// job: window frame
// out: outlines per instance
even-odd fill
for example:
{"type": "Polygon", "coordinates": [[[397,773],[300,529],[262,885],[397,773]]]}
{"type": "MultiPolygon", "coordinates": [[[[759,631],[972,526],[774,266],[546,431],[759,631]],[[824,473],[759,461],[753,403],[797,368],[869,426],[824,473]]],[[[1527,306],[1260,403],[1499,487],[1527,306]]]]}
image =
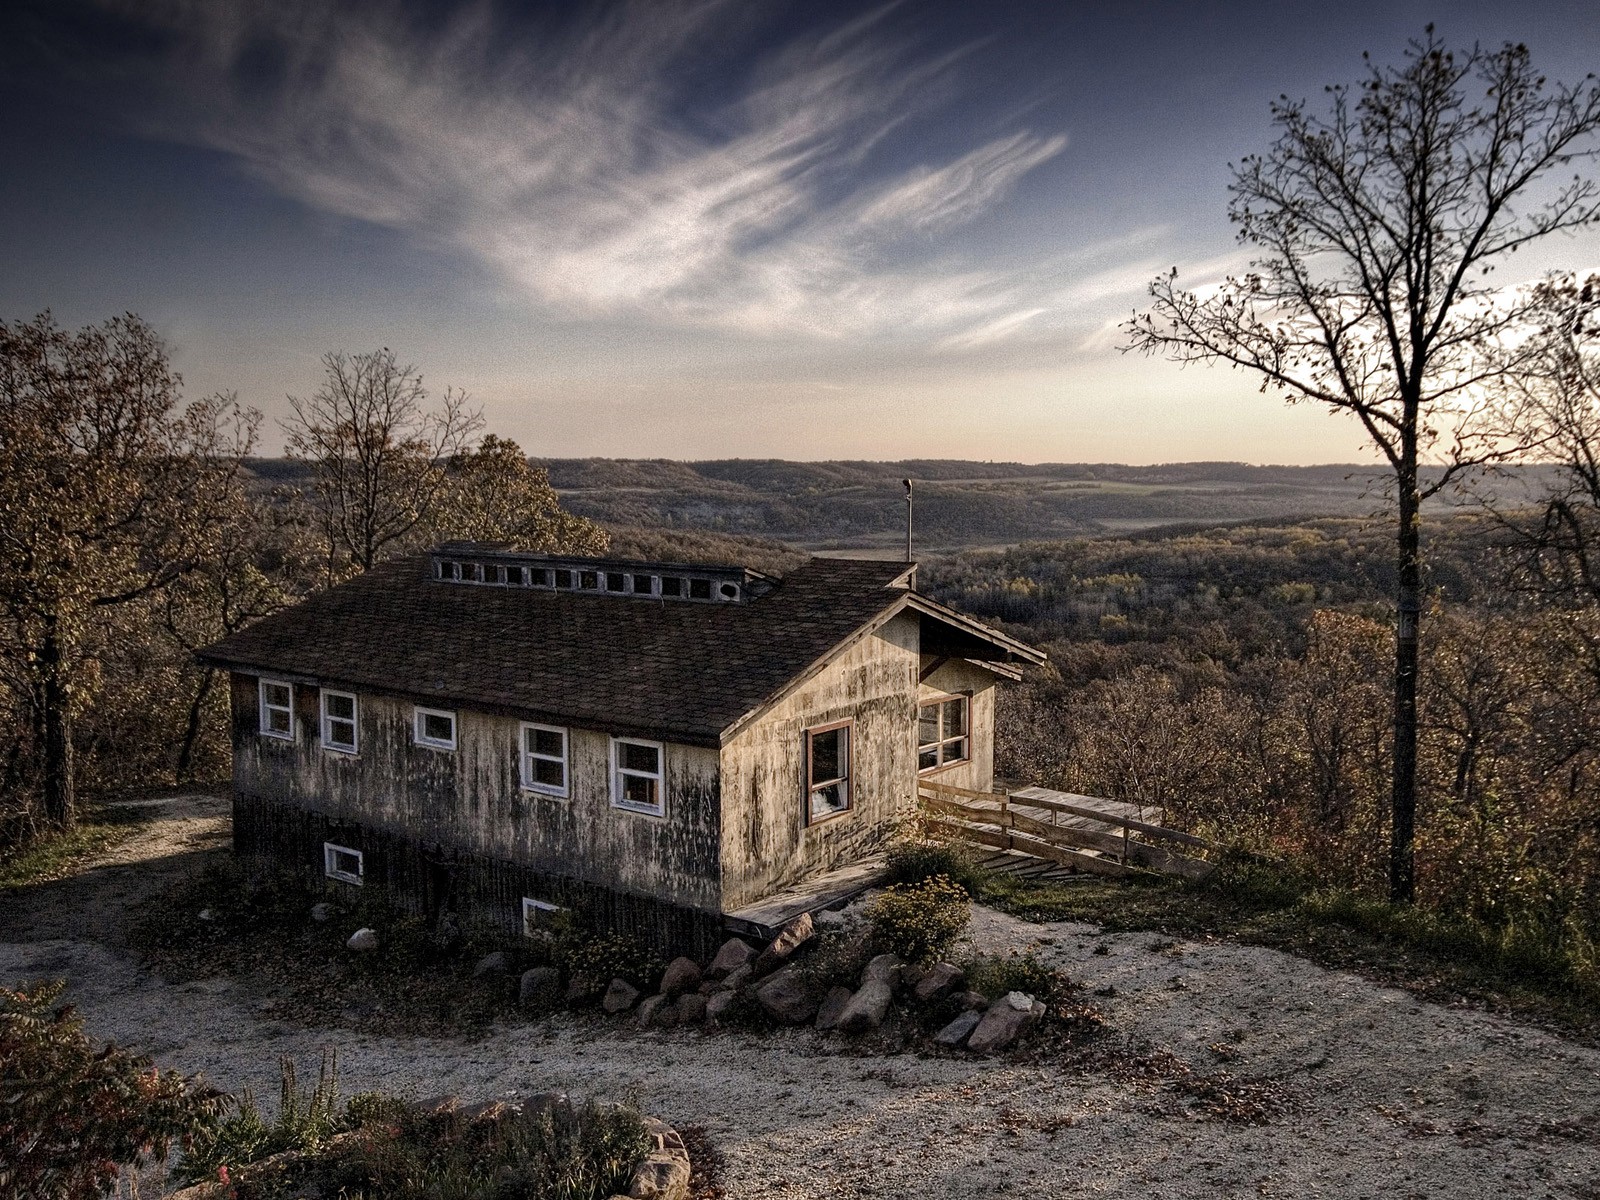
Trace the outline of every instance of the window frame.
{"type": "Polygon", "coordinates": [[[803,729],[803,745],[805,786],[803,798],[803,812],[806,826],[818,825],[854,812],[854,718],[840,720],[803,729]],[[819,781],[815,776],[814,741],[816,736],[840,730],[845,730],[844,771],[842,775],[819,781]],[[842,808],[819,814],[813,810],[813,797],[819,789],[843,782],[845,803],[842,808]]]}
{"type": "Polygon", "coordinates": [[[554,938],[554,932],[548,929],[541,930],[536,924],[530,922],[529,918],[531,913],[549,914],[549,919],[553,919],[560,914],[568,911],[567,907],[524,895],[521,908],[523,936],[530,939],[547,940],[554,938]]]}
{"type": "Polygon", "coordinates": [[[972,693],[943,693],[918,700],[918,735],[917,754],[919,775],[933,774],[949,767],[967,764],[973,762],[972,727],[972,693]],[[964,734],[947,736],[943,723],[944,711],[943,706],[952,701],[960,701],[964,712],[964,734]],[[920,739],[921,714],[923,709],[930,706],[937,706],[939,710],[939,736],[933,743],[923,743],[920,739]],[[965,743],[964,757],[947,759],[944,756],[946,745],[959,740],[965,743]],[[927,767],[919,766],[923,753],[930,748],[936,750],[937,760],[934,765],[927,767]]]}
{"type": "Polygon", "coordinates": [[[290,681],[264,677],[258,677],[258,723],[260,736],[293,742],[295,736],[294,697],[294,686],[290,681]],[[268,703],[266,696],[267,686],[282,687],[288,689],[289,697],[287,705],[273,705],[268,703]],[[268,718],[269,711],[287,711],[289,727],[286,731],[279,731],[269,727],[268,718]]]}
{"type": "Polygon", "coordinates": [[[453,710],[443,710],[420,705],[414,705],[413,728],[413,744],[419,747],[442,752],[455,752],[458,748],[458,719],[457,712],[453,710]],[[449,719],[451,732],[448,740],[433,739],[425,734],[425,720],[427,716],[443,717],[449,719]]]}
{"type": "Polygon", "coordinates": [[[359,731],[359,698],[356,693],[327,688],[319,688],[320,744],[324,750],[342,754],[355,755],[359,753],[360,736],[359,731]],[[329,731],[330,723],[333,719],[352,726],[352,740],[349,744],[337,743],[330,740],[329,731]],[[351,702],[351,717],[330,717],[327,705],[329,697],[348,698],[351,702]]]}
{"type": "Polygon", "coordinates": [[[519,724],[519,780],[522,790],[563,799],[569,798],[571,789],[571,741],[569,728],[524,721],[519,724]],[[562,739],[562,752],[559,760],[553,756],[539,753],[528,748],[528,735],[530,731],[559,733],[562,739]],[[559,789],[537,781],[530,770],[530,760],[561,763],[563,784],[559,789]]]}
{"type": "Polygon", "coordinates": [[[665,746],[662,742],[639,738],[612,735],[610,739],[610,807],[631,813],[663,819],[667,816],[665,777],[665,746]],[[621,766],[619,746],[634,745],[654,749],[657,755],[657,771],[652,774],[621,766]],[[651,807],[625,799],[621,781],[624,774],[635,777],[655,779],[657,804],[651,807]]]}
{"type": "Polygon", "coordinates": [[[324,873],[326,878],[359,886],[364,886],[364,855],[361,850],[326,841],[323,843],[324,873]],[[353,855],[356,861],[356,870],[354,874],[341,870],[337,865],[339,854],[353,855]]]}

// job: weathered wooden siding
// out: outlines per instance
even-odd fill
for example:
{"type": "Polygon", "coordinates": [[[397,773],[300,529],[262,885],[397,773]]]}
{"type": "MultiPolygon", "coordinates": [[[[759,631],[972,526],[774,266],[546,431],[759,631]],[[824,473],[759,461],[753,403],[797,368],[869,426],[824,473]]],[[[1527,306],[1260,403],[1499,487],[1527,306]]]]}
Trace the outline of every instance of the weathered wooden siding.
{"type": "Polygon", "coordinates": [[[234,676],[235,793],[252,801],[286,805],[416,842],[519,865],[529,870],[707,911],[719,911],[720,759],[715,749],[668,744],[664,751],[666,816],[658,818],[613,808],[610,803],[609,736],[601,731],[569,729],[569,799],[558,799],[521,789],[518,758],[519,723],[513,718],[457,711],[457,751],[436,751],[413,744],[411,700],[367,694],[359,696],[359,754],[348,755],[321,749],[317,689],[296,687],[296,733],[293,742],[259,736],[255,676],[234,676]]]}
{"type": "MultiPolygon", "coordinates": [[[[949,785],[986,791],[992,788],[994,777],[994,703],[996,676],[982,667],[965,660],[948,660],[932,671],[919,687],[919,703],[942,694],[971,694],[970,721],[971,755],[969,762],[949,766],[930,773],[928,777],[949,785]]],[[[926,669],[936,660],[925,658],[922,669],[926,669]]]]}
{"type": "Polygon", "coordinates": [[[910,812],[915,794],[915,702],[919,636],[917,617],[907,614],[893,619],[874,634],[860,640],[723,744],[721,766],[724,806],[721,854],[722,904],[729,912],[778,889],[861,856],[883,841],[894,820],[910,812]],[[854,719],[852,808],[846,813],[809,826],[805,821],[804,730],[848,718],[854,719]]]}

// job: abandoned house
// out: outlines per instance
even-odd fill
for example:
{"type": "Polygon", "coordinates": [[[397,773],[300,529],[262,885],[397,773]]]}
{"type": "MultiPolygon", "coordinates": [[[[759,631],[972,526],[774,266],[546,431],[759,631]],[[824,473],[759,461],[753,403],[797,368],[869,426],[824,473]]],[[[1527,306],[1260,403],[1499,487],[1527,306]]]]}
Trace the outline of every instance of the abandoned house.
{"type": "Polygon", "coordinates": [[[867,859],[914,806],[919,773],[978,790],[992,785],[994,686],[1042,654],[917,592],[911,563],[815,559],[779,580],[739,567],[612,561],[514,552],[494,544],[450,543],[424,555],[392,561],[205,648],[200,659],[231,674],[235,852],[313,875],[335,888],[376,888],[410,911],[468,913],[532,932],[562,909],[591,926],[625,930],[661,946],[702,953],[751,905],[867,859]]]}

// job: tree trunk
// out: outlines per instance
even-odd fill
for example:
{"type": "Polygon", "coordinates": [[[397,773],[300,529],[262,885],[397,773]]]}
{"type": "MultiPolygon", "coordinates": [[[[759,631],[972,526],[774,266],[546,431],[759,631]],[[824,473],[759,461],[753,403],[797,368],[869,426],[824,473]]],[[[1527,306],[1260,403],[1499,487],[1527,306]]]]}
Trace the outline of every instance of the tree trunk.
{"type": "Polygon", "coordinates": [[[40,651],[40,665],[42,677],[42,798],[45,821],[52,827],[64,830],[74,826],[76,815],[74,769],[69,689],[67,685],[65,656],[56,619],[47,619],[40,651]]]}
{"type": "Polygon", "coordinates": [[[189,706],[185,729],[175,767],[175,779],[181,783],[188,782],[192,768],[195,747],[203,724],[205,704],[214,682],[216,672],[209,668],[204,670],[200,685],[189,706]]]}
{"type": "Polygon", "coordinates": [[[1392,824],[1390,858],[1390,900],[1395,903],[1411,903],[1414,898],[1414,834],[1415,824],[1418,724],[1417,696],[1418,680],[1418,634],[1420,619],[1420,507],[1415,446],[1409,443],[1404,450],[1402,467],[1397,476],[1399,516],[1398,549],[1398,618],[1395,648],[1392,804],[1392,824]]]}

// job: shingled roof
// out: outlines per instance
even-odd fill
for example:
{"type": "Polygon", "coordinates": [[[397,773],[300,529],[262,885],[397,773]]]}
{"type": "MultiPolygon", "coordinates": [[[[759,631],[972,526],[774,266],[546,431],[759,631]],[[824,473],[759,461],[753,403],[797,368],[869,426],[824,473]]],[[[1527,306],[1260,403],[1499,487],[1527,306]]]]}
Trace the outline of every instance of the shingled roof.
{"type": "Polygon", "coordinates": [[[917,595],[903,584],[909,566],[902,562],[814,559],[756,598],[737,604],[697,604],[564,591],[459,585],[435,579],[427,554],[391,561],[202,649],[197,657],[215,666],[413,698],[427,703],[517,713],[530,718],[694,744],[717,745],[723,732],[832,654],[834,650],[909,605],[946,632],[989,651],[981,657],[1039,659],[1038,653],[917,595]]]}

